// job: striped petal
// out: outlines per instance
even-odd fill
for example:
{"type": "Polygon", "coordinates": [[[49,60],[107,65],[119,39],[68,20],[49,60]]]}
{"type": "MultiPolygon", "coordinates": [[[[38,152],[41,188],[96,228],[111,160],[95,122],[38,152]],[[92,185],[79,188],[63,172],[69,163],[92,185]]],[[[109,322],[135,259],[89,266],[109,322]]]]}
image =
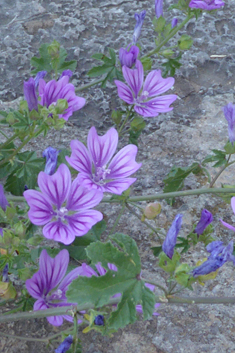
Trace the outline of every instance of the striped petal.
{"type": "Polygon", "coordinates": [[[92,174],[92,158],[90,153],[83,143],[77,140],[72,140],[70,144],[71,149],[72,153],[70,157],[66,156],[66,161],[75,169],[80,172],[86,173],[88,174],[92,174]]]}

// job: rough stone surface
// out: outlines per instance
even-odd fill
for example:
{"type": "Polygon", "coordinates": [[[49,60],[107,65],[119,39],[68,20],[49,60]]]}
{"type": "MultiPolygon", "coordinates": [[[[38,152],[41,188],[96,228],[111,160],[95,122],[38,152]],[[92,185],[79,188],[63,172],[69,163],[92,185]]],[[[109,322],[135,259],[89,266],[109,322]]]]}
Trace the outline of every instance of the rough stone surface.
{"type": "MultiPolygon", "coordinates": [[[[227,124],[220,108],[229,102],[234,102],[235,77],[234,72],[235,43],[234,38],[234,22],[235,0],[230,0],[225,7],[214,14],[206,13],[196,22],[192,20],[180,34],[187,33],[195,38],[193,47],[183,55],[183,66],[177,71],[174,91],[180,98],[174,105],[174,110],[168,114],[163,114],[154,119],[148,119],[146,128],[140,140],[138,158],[143,164],[133,189],[133,195],[150,194],[162,191],[164,178],[173,165],[187,166],[195,161],[200,162],[212,148],[222,148],[227,140],[227,124]],[[222,59],[219,55],[226,55],[222,59]]],[[[78,60],[78,65],[72,81],[76,87],[91,82],[86,73],[95,62],[91,57],[95,52],[104,52],[109,46],[117,50],[131,42],[134,24],[134,13],[146,9],[147,13],[140,40],[143,54],[152,49],[153,36],[151,20],[154,16],[154,0],[92,0],[88,1],[78,0],[33,1],[25,0],[2,0],[0,6],[1,11],[0,76],[1,81],[0,100],[0,109],[16,107],[22,94],[23,81],[30,77],[30,58],[38,53],[39,45],[56,39],[68,50],[68,60],[74,59],[78,60]]],[[[81,335],[85,353],[125,353],[162,353],[235,352],[234,325],[235,308],[231,305],[161,305],[158,317],[146,322],[140,321],[131,326],[119,331],[110,338],[94,334],[81,335]]],[[[61,132],[52,131],[47,135],[46,144],[59,148],[69,147],[70,139],[86,139],[88,129],[94,125],[103,133],[112,125],[110,117],[111,110],[120,106],[115,86],[108,84],[106,89],[102,90],[97,86],[79,93],[88,100],[85,108],[75,114],[61,132]]],[[[223,229],[218,219],[222,218],[229,223],[235,223],[235,218],[230,207],[217,197],[206,195],[177,198],[173,207],[161,200],[162,212],[158,217],[157,226],[167,230],[177,212],[183,213],[183,225],[180,235],[186,235],[192,224],[198,221],[202,209],[206,208],[214,214],[214,238],[228,242],[234,238],[233,232],[223,229]]],[[[136,241],[140,250],[142,261],[143,275],[164,285],[164,277],[162,271],[158,269],[150,247],[158,245],[157,238],[131,214],[127,213],[121,217],[119,230],[131,235],[136,241]]],[[[195,284],[194,291],[185,295],[218,296],[235,296],[234,273],[231,262],[221,268],[215,281],[208,281],[204,287],[195,284]]],[[[0,330],[11,334],[41,338],[54,333],[54,329],[44,320],[23,321],[0,326],[0,330]]],[[[45,352],[47,347],[37,342],[26,342],[1,337],[0,344],[1,352],[8,353],[20,352],[24,353],[45,352]]],[[[207,255],[203,245],[197,245],[195,249],[191,249],[185,260],[193,265],[207,255]]],[[[103,205],[99,207],[107,215],[109,231],[115,221],[119,206],[107,207],[103,205]]],[[[189,189],[206,185],[207,181],[205,177],[190,176],[185,183],[185,188],[189,189]]],[[[232,166],[217,180],[216,187],[222,183],[233,184],[234,167],[232,166]]],[[[45,146],[45,139],[40,137],[30,142],[28,149],[37,150],[40,155],[45,146]]],[[[171,14],[165,15],[169,21],[174,17],[184,18],[174,9],[171,14]]],[[[156,59],[153,68],[158,68],[164,60],[156,59]]],[[[173,1],[166,0],[163,5],[165,11],[173,1]]],[[[120,147],[126,143],[125,139],[120,142],[120,147]]],[[[210,171],[216,174],[211,166],[210,171]]]]}

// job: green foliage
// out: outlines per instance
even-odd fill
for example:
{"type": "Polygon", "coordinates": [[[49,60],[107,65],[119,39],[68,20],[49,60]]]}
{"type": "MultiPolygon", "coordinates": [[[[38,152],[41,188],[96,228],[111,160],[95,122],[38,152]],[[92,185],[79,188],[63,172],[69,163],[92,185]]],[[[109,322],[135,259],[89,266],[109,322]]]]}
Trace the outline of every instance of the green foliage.
{"type": "Polygon", "coordinates": [[[162,65],[164,68],[163,77],[167,77],[168,75],[173,76],[175,75],[176,69],[178,69],[183,65],[179,62],[182,56],[182,53],[178,53],[180,54],[174,58],[170,58],[164,63],[162,65]]]}
{"type": "Polygon", "coordinates": [[[226,153],[229,154],[234,154],[235,152],[235,144],[232,144],[229,140],[224,147],[226,153]]]}
{"type": "Polygon", "coordinates": [[[121,123],[123,114],[125,113],[124,111],[114,110],[113,109],[111,116],[111,117],[113,121],[117,126],[121,123]]]}
{"type": "Polygon", "coordinates": [[[160,256],[159,255],[162,251],[162,246],[158,246],[156,247],[152,247],[151,250],[153,251],[153,255],[156,257],[160,256]]]}
{"type": "Polygon", "coordinates": [[[109,52],[110,58],[105,55],[101,53],[97,53],[92,56],[92,58],[102,61],[103,61],[103,64],[98,66],[93,67],[88,73],[87,73],[89,77],[95,77],[100,76],[106,74],[106,75],[103,80],[101,86],[103,88],[107,87],[106,86],[107,81],[110,81],[112,83],[114,79],[123,80],[123,78],[122,74],[116,67],[116,55],[114,50],[110,48],[109,47],[109,52]]]}
{"type": "Polygon", "coordinates": [[[113,311],[107,321],[109,327],[116,330],[136,321],[136,305],[141,304],[143,308],[143,313],[144,319],[150,318],[154,310],[155,298],[154,294],[148,289],[140,278],[141,264],[137,246],[134,240],[123,234],[118,233],[111,237],[112,241],[116,243],[121,250],[116,247],[109,241],[106,243],[96,242],[88,246],[87,250],[87,256],[95,263],[101,262],[102,266],[107,270],[106,275],[97,277],[93,276],[90,278],[84,277],[80,277],[73,281],[66,294],[68,301],[77,303],[80,305],[87,303],[93,304],[97,308],[101,307],[108,303],[110,297],[118,293],[123,294],[115,312],[113,311]],[[118,271],[112,271],[108,269],[108,262],[117,266],[118,271]]]}
{"type": "Polygon", "coordinates": [[[136,144],[134,145],[138,146],[138,139],[146,125],[146,123],[143,118],[139,117],[135,117],[132,121],[130,125],[129,139],[129,143],[136,144]]]}
{"type": "Polygon", "coordinates": [[[37,184],[37,176],[39,172],[43,169],[45,162],[43,158],[38,158],[36,152],[25,151],[27,152],[18,153],[16,157],[18,158],[14,160],[13,165],[14,166],[10,169],[10,173],[7,178],[5,186],[5,190],[10,192],[14,195],[22,196],[24,191],[24,187],[26,184],[29,188],[34,189],[37,184]]]}
{"type": "MultiPolygon", "coordinates": [[[[194,231],[190,232],[187,236],[186,238],[181,237],[177,237],[177,241],[179,241],[181,242],[177,242],[175,248],[182,248],[181,253],[186,253],[190,247],[190,246],[194,246],[199,242],[201,242],[205,244],[206,247],[209,243],[210,243],[215,240],[211,235],[213,233],[214,229],[212,224],[209,224],[202,234],[198,236],[194,231]]],[[[193,228],[195,229],[196,225],[195,224],[193,228]]]]}
{"type": "Polygon", "coordinates": [[[163,180],[165,184],[163,191],[166,193],[168,192],[172,192],[177,191],[182,189],[184,185],[184,181],[187,176],[192,173],[196,175],[201,173],[202,172],[202,168],[199,164],[195,162],[191,166],[187,167],[179,167],[173,166],[165,179],[163,180]]]}
{"type": "Polygon", "coordinates": [[[90,231],[85,235],[81,237],[76,237],[72,245],[67,246],[61,245],[63,244],[60,245],[61,249],[66,249],[68,250],[71,257],[78,261],[87,259],[87,255],[86,250],[87,246],[96,241],[100,240],[101,236],[104,232],[106,228],[106,222],[103,220],[94,225],[90,231]]]}
{"type": "MultiPolygon", "coordinates": [[[[235,196],[235,193],[219,193],[218,196],[222,198],[226,203],[230,204],[231,202],[231,198],[235,196]]],[[[232,185],[222,184],[221,187],[226,189],[231,188],[235,188],[235,185],[232,185]]]]}
{"type": "Polygon", "coordinates": [[[186,50],[190,49],[193,44],[193,40],[192,40],[191,36],[185,34],[184,33],[178,41],[178,48],[181,50],[186,50]]]}
{"type": "Polygon", "coordinates": [[[152,66],[152,59],[148,57],[145,57],[141,59],[140,60],[143,66],[144,71],[146,71],[151,70],[152,66]]]}
{"type": "Polygon", "coordinates": [[[160,16],[159,18],[154,17],[153,22],[152,20],[154,27],[154,31],[158,32],[156,33],[160,33],[162,32],[164,28],[166,23],[166,19],[164,17],[160,16]]]}
{"type": "Polygon", "coordinates": [[[209,155],[202,161],[202,165],[205,165],[212,162],[216,162],[213,166],[214,168],[222,166],[227,164],[226,153],[227,155],[227,153],[221,150],[214,149],[212,150],[213,154],[209,155]]]}
{"type": "Polygon", "coordinates": [[[31,60],[31,65],[36,69],[32,70],[32,74],[36,74],[40,71],[44,71],[45,69],[48,73],[52,73],[54,71],[57,73],[61,73],[65,70],[69,69],[72,71],[76,70],[77,62],[76,60],[69,61],[65,61],[67,56],[67,52],[64,48],[60,47],[60,44],[54,40],[52,44],[48,43],[45,43],[41,45],[39,49],[40,57],[38,58],[34,56],[31,60]]]}
{"type": "Polygon", "coordinates": [[[164,252],[162,252],[160,253],[159,260],[159,267],[160,267],[165,271],[171,274],[174,273],[175,270],[179,263],[180,258],[180,254],[177,252],[175,250],[171,260],[164,252]]]}

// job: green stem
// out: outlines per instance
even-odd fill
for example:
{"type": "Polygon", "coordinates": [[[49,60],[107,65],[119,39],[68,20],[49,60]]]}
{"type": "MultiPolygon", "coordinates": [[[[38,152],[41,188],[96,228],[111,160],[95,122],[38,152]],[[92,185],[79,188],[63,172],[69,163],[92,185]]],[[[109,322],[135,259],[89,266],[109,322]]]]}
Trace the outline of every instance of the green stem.
{"type": "Polygon", "coordinates": [[[121,217],[122,216],[125,209],[125,202],[122,206],[122,207],[116,220],[110,232],[110,234],[114,234],[113,233],[121,217]]]}
{"type": "Polygon", "coordinates": [[[133,106],[133,104],[128,112],[127,111],[126,117],[123,122],[121,126],[118,131],[118,135],[120,136],[121,132],[123,129],[129,118],[131,113],[132,113],[133,106]]]}
{"type": "Polygon", "coordinates": [[[231,154],[229,154],[227,161],[227,163],[223,166],[212,180],[210,184],[210,187],[213,187],[214,184],[219,177],[222,173],[231,163],[230,164],[228,163],[231,157],[231,154]]]}
{"type": "MultiPolygon", "coordinates": [[[[207,194],[216,194],[225,193],[223,194],[235,193],[235,188],[200,188],[202,189],[197,189],[180,191],[165,193],[161,193],[143,196],[135,196],[131,197],[126,200],[128,202],[135,202],[150,201],[169,198],[180,197],[196,195],[207,194]]],[[[24,202],[25,198],[21,196],[17,196],[9,195],[11,196],[7,196],[8,201],[17,202],[24,202]]],[[[110,197],[104,197],[101,202],[106,203],[118,203],[121,201],[118,199],[113,199],[110,197]]]]}
{"type": "Polygon", "coordinates": [[[166,297],[168,294],[167,290],[165,288],[154,281],[148,280],[150,279],[146,279],[142,277],[140,278],[146,283],[152,284],[153,285],[157,287],[162,290],[165,294],[166,297]]]}
{"type": "Polygon", "coordinates": [[[77,333],[78,329],[77,318],[77,313],[75,310],[74,317],[74,325],[73,340],[72,349],[73,353],[76,353],[77,341],[77,333]]]}
{"type": "Polygon", "coordinates": [[[102,82],[104,79],[105,78],[101,78],[101,79],[96,80],[88,84],[83,85],[75,89],[75,92],[78,92],[91,87],[102,82]]]}
{"type": "Polygon", "coordinates": [[[2,315],[6,315],[14,313],[20,311],[23,307],[23,305],[20,305],[15,308],[9,311],[2,314],[2,315]]]}
{"type": "MultiPolygon", "coordinates": [[[[134,202],[149,201],[163,199],[188,196],[206,194],[235,193],[235,188],[199,188],[201,189],[197,189],[180,191],[165,193],[161,193],[143,196],[137,196],[131,197],[126,201],[129,202],[134,202]]],[[[117,203],[121,200],[116,199],[112,199],[109,197],[104,197],[101,202],[113,203],[117,203]]]]}
{"type": "Polygon", "coordinates": [[[0,130],[0,132],[7,140],[8,138],[8,137],[4,132],[0,130]]]}
{"type": "Polygon", "coordinates": [[[16,133],[11,137],[7,140],[7,141],[0,145],[0,149],[1,149],[6,146],[11,142],[18,137],[18,133],[16,133]]]}
{"type": "Polygon", "coordinates": [[[9,334],[2,332],[0,332],[0,336],[6,337],[10,338],[15,339],[26,341],[39,342],[43,342],[47,343],[53,339],[58,337],[59,336],[63,333],[67,333],[71,331],[71,329],[67,330],[65,330],[60,332],[60,333],[55,334],[46,338],[40,338],[42,339],[30,337],[18,336],[9,334]]]}
{"type": "Polygon", "coordinates": [[[25,146],[28,142],[42,131],[43,131],[44,127],[39,128],[36,132],[33,132],[35,133],[29,135],[22,143],[11,155],[0,161],[0,166],[4,164],[10,160],[25,146]]]}
{"type": "Polygon", "coordinates": [[[141,220],[138,214],[126,203],[126,206],[129,211],[134,215],[143,223],[156,234],[160,243],[161,244],[162,244],[162,240],[159,235],[156,229],[147,222],[145,220],[141,220]]]}
{"type": "MultiPolygon", "coordinates": [[[[57,315],[64,315],[73,314],[75,307],[77,311],[80,311],[89,309],[94,308],[94,305],[88,304],[83,304],[85,305],[80,305],[76,307],[72,306],[68,307],[58,307],[56,308],[43,310],[26,312],[22,312],[5,316],[0,316],[0,323],[30,319],[40,318],[57,315]]],[[[155,300],[160,303],[179,304],[177,305],[186,304],[235,304],[235,297],[182,297],[170,296],[163,298],[155,295],[155,300]]],[[[107,305],[113,305],[118,303],[122,299],[120,298],[114,298],[110,299],[107,305]]]]}
{"type": "Polygon", "coordinates": [[[189,13],[183,22],[174,28],[172,30],[168,36],[153,50],[151,51],[141,58],[142,59],[146,57],[149,57],[156,53],[158,53],[161,48],[173,37],[176,33],[184,27],[186,23],[194,17],[194,14],[190,13],[189,13]]]}

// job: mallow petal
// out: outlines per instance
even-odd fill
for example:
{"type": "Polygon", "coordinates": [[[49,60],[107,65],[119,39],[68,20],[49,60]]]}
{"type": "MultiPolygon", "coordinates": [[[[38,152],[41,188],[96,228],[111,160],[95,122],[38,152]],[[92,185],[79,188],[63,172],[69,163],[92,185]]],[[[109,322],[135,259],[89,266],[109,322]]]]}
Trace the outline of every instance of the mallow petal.
{"type": "Polygon", "coordinates": [[[66,245],[70,244],[74,241],[75,237],[75,236],[72,229],[69,225],[70,224],[65,224],[58,220],[59,221],[54,221],[47,224],[43,227],[43,234],[47,239],[51,239],[55,241],[58,241],[66,245]]]}
{"type": "Polygon", "coordinates": [[[87,140],[87,146],[90,153],[92,157],[95,167],[101,167],[105,165],[109,162],[116,150],[118,142],[118,133],[116,129],[112,128],[108,130],[106,134],[102,136],[98,136],[95,127],[92,127],[89,131],[88,137],[87,140]]]}
{"type": "Polygon", "coordinates": [[[138,60],[137,59],[136,64],[134,69],[131,69],[125,66],[124,65],[122,69],[123,75],[126,81],[134,93],[135,98],[137,98],[139,92],[143,84],[144,74],[143,66],[141,62],[138,60]]]}
{"type": "Polygon", "coordinates": [[[107,192],[115,194],[120,195],[132,185],[137,179],[135,178],[122,178],[124,179],[119,179],[109,182],[108,182],[102,186],[102,188],[103,192],[107,192]]]}
{"type": "Polygon", "coordinates": [[[137,163],[135,160],[138,150],[137,146],[130,144],[121,149],[114,157],[109,165],[110,173],[108,176],[109,179],[120,178],[124,178],[129,176],[136,172],[141,166],[142,165],[141,163],[137,163]]]}
{"type": "Polygon", "coordinates": [[[174,108],[169,106],[178,98],[176,95],[166,95],[162,96],[156,97],[146,102],[144,102],[139,105],[135,105],[134,109],[136,112],[144,117],[153,117],[158,116],[159,113],[164,113],[173,110],[173,109],[174,108]]]}
{"type": "Polygon", "coordinates": [[[162,70],[152,70],[147,76],[145,80],[143,88],[143,92],[147,91],[149,93],[149,97],[153,97],[160,94],[164,93],[169,90],[173,86],[175,81],[174,78],[170,77],[166,78],[162,78],[161,71],[162,70]]]}
{"type": "MultiPolygon", "coordinates": [[[[86,234],[92,227],[95,224],[103,219],[103,216],[101,212],[94,210],[84,210],[67,217],[67,220],[73,235],[76,236],[82,236],[86,234]]],[[[64,243],[65,245],[70,244],[68,243],[64,243]]]]}
{"type": "Polygon", "coordinates": [[[133,104],[134,102],[133,94],[130,88],[124,83],[120,81],[116,80],[114,82],[116,85],[118,89],[118,94],[120,98],[124,101],[129,104],[133,104]]]}
{"type": "Polygon", "coordinates": [[[71,185],[71,175],[69,169],[65,164],[61,164],[56,172],[52,175],[48,175],[44,172],[40,172],[38,176],[38,183],[39,187],[44,195],[46,195],[48,199],[50,199],[51,203],[57,206],[58,210],[61,206],[66,200],[70,191],[71,185]]]}
{"type": "Polygon", "coordinates": [[[90,153],[83,143],[77,140],[72,140],[70,144],[71,149],[72,153],[70,157],[66,156],[66,160],[72,167],[80,172],[91,174],[92,172],[92,158],[90,153]]]}
{"type": "Polygon", "coordinates": [[[44,225],[52,219],[54,215],[54,212],[52,207],[47,197],[45,196],[40,192],[35,190],[31,190],[29,189],[22,194],[25,198],[27,202],[30,207],[30,209],[28,213],[28,216],[31,222],[36,225],[40,226],[44,225]]]}
{"type": "Polygon", "coordinates": [[[225,222],[222,220],[219,221],[227,228],[234,231],[235,233],[235,227],[234,227],[226,222],[225,222]]]}

